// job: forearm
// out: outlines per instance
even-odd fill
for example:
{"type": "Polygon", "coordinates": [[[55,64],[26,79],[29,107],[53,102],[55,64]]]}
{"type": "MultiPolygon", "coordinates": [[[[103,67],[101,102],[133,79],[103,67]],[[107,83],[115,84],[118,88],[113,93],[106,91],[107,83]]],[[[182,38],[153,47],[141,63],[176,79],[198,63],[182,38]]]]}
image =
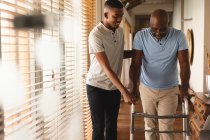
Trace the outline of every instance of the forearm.
{"type": "Polygon", "coordinates": [[[112,69],[110,66],[108,59],[105,53],[106,52],[97,52],[99,53],[95,53],[95,56],[97,60],[101,66],[103,70],[103,71],[109,79],[116,87],[121,93],[125,99],[126,102],[130,103],[134,103],[132,98],[131,97],[131,96],[128,91],[123,85],[117,75],[112,69]]]}
{"type": "Polygon", "coordinates": [[[179,51],[178,54],[179,63],[180,67],[180,71],[181,85],[181,91],[185,91],[185,92],[187,91],[189,87],[190,73],[190,66],[188,58],[188,50],[182,50],[184,51],[179,51]]]}
{"type": "Polygon", "coordinates": [[[130,81],[133,86],[133,92],[137,92],[138,90],[139,83],[139,79],[141,72],[141,67],[142,61],[143,51],[135,50],[133,50],[132,62],[131,63],[129,74],[130,81]]]}
{"type": "Polygon", "coordinates": [[[109,79],[116,87],[119,91],[123,94],[127,92],[125,87],[123,85],[118,77],[114,72],[110,66],[108,59],[105,53],[104,52],[100,52],[95,54],[96,58],[101,66],[104,72],[109,79]]]}
{"type": "Polygon", "coordinates": [[[129,74],[130,81],[132,82],[133,88],[135,90],[137,90],[139,85],[139,81],[140,73],[141,73],[140,70],[140,66],[138,67],[132,64],[131,63],[129,74]]]}
{"type": "Polygon", "coordinates": [[[104,71],[107,76],[110,80],[122,94],[124,94],[126,89],[123,85],[120,80],[114,72],[110,69],[104,68],[104,71]]]}
{"type": "Polygon", "coordinates": [[[185,67],[184,65],[180,72],[181,84],[181,89],[183,89],[187,90],[189,87],[190,73],[190,68],[187,64],[185,67]]]}

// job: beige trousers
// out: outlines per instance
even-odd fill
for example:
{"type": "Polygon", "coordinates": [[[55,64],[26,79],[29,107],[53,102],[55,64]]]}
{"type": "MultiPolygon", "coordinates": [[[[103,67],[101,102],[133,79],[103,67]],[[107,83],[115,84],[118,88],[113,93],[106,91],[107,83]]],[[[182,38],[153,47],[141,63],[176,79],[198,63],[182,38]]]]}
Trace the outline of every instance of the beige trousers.
{"type": "MultiPolygon", "coordinates": [[[[139,91],[140,89],[140,94],[143,110],[143,112],[148,114],[151,115],[160,115],[158,116],[167,115],[171,115],[176,114],[176,112],[178,104],[178,100],[179,88],[177,87],[169,88],[171,89],[158,90],[150,88],[142,84],[140,84],[139,91]]],[[[146,130],[157,129],[158,125],[159,127],[159,131],[170,131],[174,130],[173,127],[175,119],[159,119],[158,121],[154,119],[148,118],[144,118],[145,124],[145,128],[146,130]]],[[[148,140],[159,140],[157,139],[164,140],[174,140],[174,134],[172,133],[160,133],[159,136],[156,134],[152,132],[145,132],[145,139],[148,140]]]]}

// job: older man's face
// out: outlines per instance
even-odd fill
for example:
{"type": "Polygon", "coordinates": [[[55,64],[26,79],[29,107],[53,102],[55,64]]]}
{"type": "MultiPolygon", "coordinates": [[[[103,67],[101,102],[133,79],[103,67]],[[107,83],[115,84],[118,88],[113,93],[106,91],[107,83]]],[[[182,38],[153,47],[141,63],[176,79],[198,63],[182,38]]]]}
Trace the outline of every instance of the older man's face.
{"type": "Polygon", "coordinates": [[[168,29],[168,22],[166,21],[164,21],[155,17],[151,17],[150,22],[151,31],[154,37],[159,40],[163,38],[167,33],[168,29]]]}

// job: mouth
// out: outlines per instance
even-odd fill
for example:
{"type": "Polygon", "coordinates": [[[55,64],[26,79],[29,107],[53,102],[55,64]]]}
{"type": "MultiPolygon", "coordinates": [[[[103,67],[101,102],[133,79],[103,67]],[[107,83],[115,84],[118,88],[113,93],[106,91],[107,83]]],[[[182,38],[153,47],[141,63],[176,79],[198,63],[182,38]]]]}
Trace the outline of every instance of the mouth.
{"type": "Polygon", "coordinates": [[[163,37],[161,36],[156,36],[156,38],[160,38],[159,39],[163,37]]]}
{"type": "Polygon", "coordinates": [[[121,23],[116,23],[115,26],[119,26],[120,24],[121,23]]]}
{"type": "Polygon", "coordinates": [[[155,35],[155,38],[160,39],[161,39],[166,35],[159,34],[161,35],[155,35]]]}
{"type": "Polygon", "coordinates": [[[155,36],[155,38],[160,39],[163,37],[161,36],[155,36]]]}

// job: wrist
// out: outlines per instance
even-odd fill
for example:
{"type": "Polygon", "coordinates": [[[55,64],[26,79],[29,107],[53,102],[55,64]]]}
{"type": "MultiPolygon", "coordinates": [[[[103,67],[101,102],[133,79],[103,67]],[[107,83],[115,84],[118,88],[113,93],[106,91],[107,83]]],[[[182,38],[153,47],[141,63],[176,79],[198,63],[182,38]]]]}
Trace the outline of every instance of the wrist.
{"type": "Polygon", "coordinates": [[[189,84],[182,84],[180,87],[180,89],[188,89],[189,88],[189,84]]]}
{"type": "Polygon", "coordinates": [[[122,88],[120,91],[122,95],[126,94],[127,93],[127,89],[126,88],[122,88]]]}

